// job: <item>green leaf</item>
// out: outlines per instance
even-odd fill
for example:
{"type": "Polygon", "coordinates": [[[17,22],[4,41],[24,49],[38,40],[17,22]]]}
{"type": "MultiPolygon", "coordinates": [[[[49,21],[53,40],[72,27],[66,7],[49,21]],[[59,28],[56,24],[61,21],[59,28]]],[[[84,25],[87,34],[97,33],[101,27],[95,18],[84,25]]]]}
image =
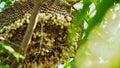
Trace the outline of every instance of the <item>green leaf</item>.
{"type": "MultiPolygon", "coordinates": [[[[77,11],[76,11],[72,14],[75,14],[73,16],[73,20],[70,27],[69,26],[68,33],[68,41],[70,44],[74,44],[74,43],[76,40],[76,38],[80,38],[80,35],[82,32],[82,28],[81,28],[83,24],[83,22],[86,16],[87,16],[87,12],[89,11],[89,5],[92,3],[88,0],[86,0],[82,3],[84,4],[83,9],[81,9],[77,11]],[[78,33],[79,35],[77,35],[78,33]]],[[[78,40],[77,39],[77,41],[78,41],[78,40]]]]}
{"type": "Polygon", "coordinates": [[[12,1],[10,0],[1,0],[1,1],[6,3],[8,5],[12,3],[12,1]]]}
{"type": "Polygon", "coordinates": [[[4,7],[1,8],[0,6],[0,12],[10,5],[11,4],[14,2],[11,0],[1,0],[0,3],[0,4],[4,2],[5,4],[4,3],[4,7]]]}
{"type": "Polygon", "coordinates": [[[0,45],[10,53],[19,60],[19,58],[24,59],[26,58],[20,54],[13,49],[13,48],[8,45],[3,45],[5,44],[0,43],[0,45]]]}
{"type": "Polygon", "coordinates": [[[9,60],[9,57],[0,57],[0,60],[3,61],[9,60]]]}
{"type": "Polygon", "coordinates": [[[4,47],[3,49],[2,45],[0,45],[0,53],[4,51],[4,47]]]}
{"type": "Polygon", "coordinates": [[[0,68],[10,68],[10,66],[8,65],[0,65],[0,68]]]}
{"type": "Polygon", "coordinates": [[[74,61],[73,58],[70,58],[69,60],[64,63],[64,68],[72,68],[73,62],[74,61]]]}
{"type": "Polygon", "coordinates": [[[88,20],[88,27],[84,32],[83,34],[85,35],[82,41],[86,41],[90,31],[97,25],[100,24],[105,14],[109,8],[113,6],[113,4],[117,1],[115,0],[102,0],[101,2],[96,5],[96,13],[94,17],[88,20]],[[109,2],[109,3],[108,4],[108,2],[109,2]]]}

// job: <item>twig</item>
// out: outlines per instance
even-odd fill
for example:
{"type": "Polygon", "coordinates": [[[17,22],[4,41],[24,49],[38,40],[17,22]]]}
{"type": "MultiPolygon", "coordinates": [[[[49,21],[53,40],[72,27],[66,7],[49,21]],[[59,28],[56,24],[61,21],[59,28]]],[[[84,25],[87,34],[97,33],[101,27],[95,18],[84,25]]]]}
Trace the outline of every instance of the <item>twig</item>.
{"type": "Polygon", "coordinates": [[[28,48],[29,44],[31,41],[32,34],[36,26],[38,19],[37,21],[38,17],[37,15],[38,13],[39,9],[40,10],[41,5],[43,1],[44,0],[34,0],[35,7],[34,5],[32,16],[31,14],[30,22],[28,26],[25,34],[22,42],[21,45],[20,49],[25,48],[25,49],[21,51],[23,51],[22,54],[25,55],[28,48]]]}
{"type": "MultiPolygon", "coordinates": [[[[32,16],[31,14],[30,22],[28,26],[23,39],[19,49],[19,52],[25,56],[26,54],[26,52],[28,48],[29,44],[31,40],[32,34],[35,28],[37,23],[37,18],[38,20],[37,16],[38,17],[37,15],[39,10],[40,10],[41,5],[44,0],[34,0],[35,7],[34,5],[32,16]],[[24,48],[24,49],[23,50],[23,48],[24,48]]],[[[12,65],[11,63],[11,68],[17,68],[19,64],[20,63],[16,62],[16,59],[14,59],[12,65]]]]}

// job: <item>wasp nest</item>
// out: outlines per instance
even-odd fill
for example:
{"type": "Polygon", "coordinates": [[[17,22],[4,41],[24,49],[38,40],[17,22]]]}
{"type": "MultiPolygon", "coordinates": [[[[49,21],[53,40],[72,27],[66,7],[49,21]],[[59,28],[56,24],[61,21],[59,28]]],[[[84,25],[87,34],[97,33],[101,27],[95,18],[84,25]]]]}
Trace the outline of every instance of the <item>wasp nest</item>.
{"type": "MultiPolygon", "coordinates": [[[[68,45],[67,42],[67,30],[71,23],[70,23],[72,19],[72,16],[69,4],[62,0],[45,0],[42,5],[41,7],[38,15],[39,17],[37,25],[34,31],[32,36],[32,40],[28,48],[27,55],[26,59],[25,59],[24,63],[23,63],[26,68],[35,67],[35,66],[39,68],[39,67],[43,66],[43,68],[47,68],[56,67],[56,66],[58,63],[62,63],[71,57],[75,56],[74,55],[75,50],[74,47],[68,45]]],[[[16,2],[12,5],[2,12],[0,14],[0,36],[1,36],[9,40],[14,43],[18,44],[19,45],[23,39],[24,34],[28,24],[29,24],[30,20],[30,18],[32,11],[34,5],[32,0],[27,0],[29,1],[21,2],[16,2]]]]}

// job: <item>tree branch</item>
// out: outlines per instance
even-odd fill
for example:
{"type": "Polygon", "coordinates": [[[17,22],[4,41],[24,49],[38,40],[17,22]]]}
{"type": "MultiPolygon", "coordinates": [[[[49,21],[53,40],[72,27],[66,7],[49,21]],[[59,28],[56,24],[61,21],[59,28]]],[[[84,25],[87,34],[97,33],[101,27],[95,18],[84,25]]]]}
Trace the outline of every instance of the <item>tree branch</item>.
{"type": "Polygon", "coordinates": [[[37,21],[38,17],[37,15],[38,13],[39,9],[40,10],[41,3],[42,5],[43,0],[34,0],[35,7],[34,5],[32,16],[31,14],[30,22],[28,26],[25,34],[23,40],[21,44],[21,47],[19,48],[25,48],[23,51],[22,49],[23,53],[21,54],[25,55],[26,53],[27,47],[28,49],[29,44],[31,41],[32,34],[36,26],[38,19],[37,21]]]}
{"type": "MultiPolygon", "coordinates": [[[[26,31],[20,46],[19,51],[22,55],[26,56],[26,52],[28,48],[29,44],[31,41],[32,34],[36,26],[38,17],[37,15],[39,10],[40,10],[41,4],[42,4],[44,0],[34,0],[34,5],[33,12],[30,19],[30,23],[29,23],[26,31]]],[[[16,59],[14,59],[12,65],[11,63],[11,68],[17,68],[19,64],[20,63],[16,62],[16,59]]]]}

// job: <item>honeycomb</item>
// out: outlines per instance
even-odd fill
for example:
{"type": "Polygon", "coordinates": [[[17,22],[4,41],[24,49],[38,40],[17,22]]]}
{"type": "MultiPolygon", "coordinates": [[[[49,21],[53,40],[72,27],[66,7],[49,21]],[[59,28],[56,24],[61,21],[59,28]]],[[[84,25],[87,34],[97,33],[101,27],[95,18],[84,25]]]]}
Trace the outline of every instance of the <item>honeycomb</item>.
{"type": "MultiPolygon", "coordinates": [[[[74,46],[70,46],[67,42],[67,30],[70,25],[71,25],[72,17],[72,13],[70,5],[63,0],[44,0],[39,11],[38,16],[39,16],[37,25],[32,35],[32,40],[29,45],[26,58],[22,64],[24,65],[24,68],[56,68],[58,64],[62,64],[63,63],[70,58],[75,56],[74,55],[75,50],[74,46]]],[[[0,13],[0,36],[18,45],[20,45],[21,42],[25,33],[27,26],[30,22],[30,17],[32,13],[34,5],[33,0],[26,0],[25,2],[19,1],[17,1],[13,4],[0,13]]]]}

